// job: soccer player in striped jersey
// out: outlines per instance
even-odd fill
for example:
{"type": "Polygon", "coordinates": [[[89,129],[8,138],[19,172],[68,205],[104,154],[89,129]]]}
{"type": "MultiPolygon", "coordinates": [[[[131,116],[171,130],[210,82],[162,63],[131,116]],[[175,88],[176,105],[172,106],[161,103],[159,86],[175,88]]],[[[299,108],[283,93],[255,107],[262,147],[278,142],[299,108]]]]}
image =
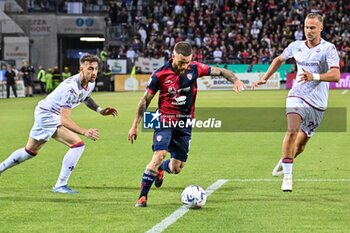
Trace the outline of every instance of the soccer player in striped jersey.
{"type": "Polygon", "coordinates": [[[87,138],[96,141],[99,137],[99,131],[93,128],[87,129],[81,127],[71,119],[71,110],[83,102],[91,109],[104,116],[108,115],[117,116],[117,110],[113,108],[109,107],[103,109],[98,106],[90,96],[95,86],[95,81],[97,77],[99,58],[93,55],[87,54],[80,59],[80,72],[64,81],[51,93],[44,99],[39,102],[35,109],[35,121],[30,133],[28,141],[25,147],[17,150],[10,155],[7,159],[0,164],[0,174],[10,168],[36,156],[39,151],[46,142],[53,138],[69,147],[68,151],[64,157],[60,174],[56,183],[52,190],[55,193],[63,193],[72,194],[78,192],[67,187],[68,180],[78,161],[84,150],[85,146],[83,142],[78,135],[83,135],[87,138]]]}
{"type": "Polygon", "coordinates": [[[285,192],[292,192],[292,173],[293,163],[296,156],[303,152],[308,141],[314,133],[320,124],[327,106],[329,91],[329,82],[336,82],[340,80],[339,61],[339,57],[335,45],[321,38],[321,33],[323,29],[323,17],[316,13],[309,13],[306,17],[304,24],[305,41],[297,41],[293,42],[286,48],[282,54],[274,59],[265,75],[258,81],[254,85],[254,87],[266,83],[270,76],[277,71],[277,70],[285,60],[294,57],[297,67],[297,76],[296,81],[288,94],[286,102],[286,112],[288,124],[288,128],[283,141],[281,159],[273,170],[273,176],[278,176],[284,174],[281,190],[285,192]]]}
{"type": "Polygon", "coordinates": [[[157,188],[162,185],[164,175],[164,171],[170,174],[176,174],[180,173],[186,162],[188,155],[191,138],[191,126],[173,125],[177,122],[193,119],[194,115],[197,86],[196,80],[202,76],[217,76],[221,75],[228,80],[235,84],[233,87],[235,92],[239,92],[245,88],[244,84],[236,77],[234,73],[226,69],[215,67],[210,67],[204,64],[198,62],[192,61],[192,48],[190,44],[186,42],[178,42],[174,48],[172,59],[153,73],[151,77],[144,95],[139,102],[134,120],[128,135],[128,140],[132,142],[137,139],[139,125],[143,115],[158,90],[159,92],[158,111],[160,118],[168,123],[172,122],[173,126],[166,128],[162,127],[154,129],[153,144],[153,155],[152,159],[146,167],[142,178],[140,195],[135,207],[146,207],[148,194],[153,182],[157,188]],[[170,152],[171,158],[164,161],[167,152],[170,152]]]}

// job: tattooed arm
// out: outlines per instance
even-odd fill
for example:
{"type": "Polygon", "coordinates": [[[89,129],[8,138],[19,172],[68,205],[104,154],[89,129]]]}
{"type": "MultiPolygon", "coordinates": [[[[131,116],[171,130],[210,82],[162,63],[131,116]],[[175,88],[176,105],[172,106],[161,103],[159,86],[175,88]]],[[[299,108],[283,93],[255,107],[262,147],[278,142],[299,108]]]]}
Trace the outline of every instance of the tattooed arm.
{"type": "Polygon", "coordinates": [[[132,144],[134,140],[136,140],[138,132],[137,131],[138,126],[140,123],[143,115],[146,110],[151,102],[154,96],[154,94],[152,94],[148,91],[147,90],[144,94],[144,95],[140,100],[138,105],[137,108],[134,120],[130,130],[129,131],[128,136],[128,140],[131,141],[132,144]]]}
{"type": "Polygon", "coordinates": [[[215,67],[211,67],[211,71],[210,75],[213,76],[222,76],[226,79],[234,84],[233,89],[237,93],[245,89],[246,89],[245,85],[240,81],[232,71],[223,68],[215,67]]]}

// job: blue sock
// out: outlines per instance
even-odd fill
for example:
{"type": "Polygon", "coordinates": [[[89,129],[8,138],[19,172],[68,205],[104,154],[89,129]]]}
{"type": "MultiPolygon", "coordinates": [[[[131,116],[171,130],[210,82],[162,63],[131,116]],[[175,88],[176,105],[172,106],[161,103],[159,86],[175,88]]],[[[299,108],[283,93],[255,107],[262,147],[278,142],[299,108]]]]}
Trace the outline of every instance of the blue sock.
{"type": "Polygon", "coordinates": [[[141,187],[140,196],[147,196],[152,185],[156,177],[157,172],[147,169],[144,173],[142,177],[141,187]]]}
{"type": "Polygon", "coordinates": [[[169,159],[165,161],[163,161],[163,162],[159,168],[161,170],[165,170],[167,173],[172,174],[172,173],[169,167],[170,159],[169,159]]]}

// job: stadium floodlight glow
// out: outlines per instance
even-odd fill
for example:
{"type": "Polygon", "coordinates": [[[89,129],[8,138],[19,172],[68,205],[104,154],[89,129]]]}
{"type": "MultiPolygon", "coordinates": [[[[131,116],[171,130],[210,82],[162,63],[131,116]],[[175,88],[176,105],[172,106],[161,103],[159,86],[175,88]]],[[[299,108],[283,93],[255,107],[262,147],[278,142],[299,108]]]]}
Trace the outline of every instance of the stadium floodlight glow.
{"type": "Polygon", "coordinates": [[[95,42],[104,42],[105,40],[105,38],[95,37],[80,37],[80,41],[95,42]]]}

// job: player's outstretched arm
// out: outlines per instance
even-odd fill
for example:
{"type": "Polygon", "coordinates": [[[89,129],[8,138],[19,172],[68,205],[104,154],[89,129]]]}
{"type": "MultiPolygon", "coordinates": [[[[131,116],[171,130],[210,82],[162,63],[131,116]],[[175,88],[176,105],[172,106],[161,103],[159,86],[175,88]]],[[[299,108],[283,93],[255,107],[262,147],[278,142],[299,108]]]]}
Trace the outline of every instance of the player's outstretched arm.
{"type": "Polygon", "coordinates": [[[155,95],[146,90],[143,97],[141,98],[137,107],[137,108],[134,120],[128,134],[128,140],[132,142],[131,143],[133,143],[133,141],[137,139],[138,130],[138,126],[141,121],[143,115],[146,110],[151,102],[154,96],[155,95]]]}
{"type": "Polygon", "coordinates": [[[98,129],[86,129],[82,128],[71,119],[71,109],[69,108],[61,108],[61,125],[74,132],[78,134],[84,135],[86,137],[92,140],[96,140],[99,139],[99,133],[98,129]]]}
{"type": "Polygon", "coordinates": [[[104,116],[111,115],[114,117],[118,115],[118,110],[112,107],[107,107],[102,109],[102,108],[98,106],[94,100],[89,96],[84,100],[84,102],[88,108],[97,112],[104,116]]]}
{"type": "Polygon", "coordinates": [[[299,75],[300,76],[300,80],[297,82],[305,82],[314,80],[328,82],[338,82],[340,78],[340,72],[339,68],[333,68],[331,69],[327,72],[322,74],[318,74],[312,73],[302,68],[303,71],[304,72],[299,75]]]}
{"type": "Polygon", "coordinates": [[[272,74],[274,74],[283,63],[285,60],[283,56],[281,55],[280,55],[274,59],[270,65],[267,71],[261,79],[253,83],[252,88],[253,86],[253,91],[257,86],[261,85],[266,84],[267,80],[269,79],[272,74]]]}
{"type": "Polygon", "coordinates": [[[211,71],[210,75],[213,76],[219,76],[221,75],[226,79],[234,84],[233,89],[236,93],[237,93],[246,89],[246,88],[242,81],[237,78],[235,74],[231,71],[223,68],[215,67],[211,67],[211,71]]]}

